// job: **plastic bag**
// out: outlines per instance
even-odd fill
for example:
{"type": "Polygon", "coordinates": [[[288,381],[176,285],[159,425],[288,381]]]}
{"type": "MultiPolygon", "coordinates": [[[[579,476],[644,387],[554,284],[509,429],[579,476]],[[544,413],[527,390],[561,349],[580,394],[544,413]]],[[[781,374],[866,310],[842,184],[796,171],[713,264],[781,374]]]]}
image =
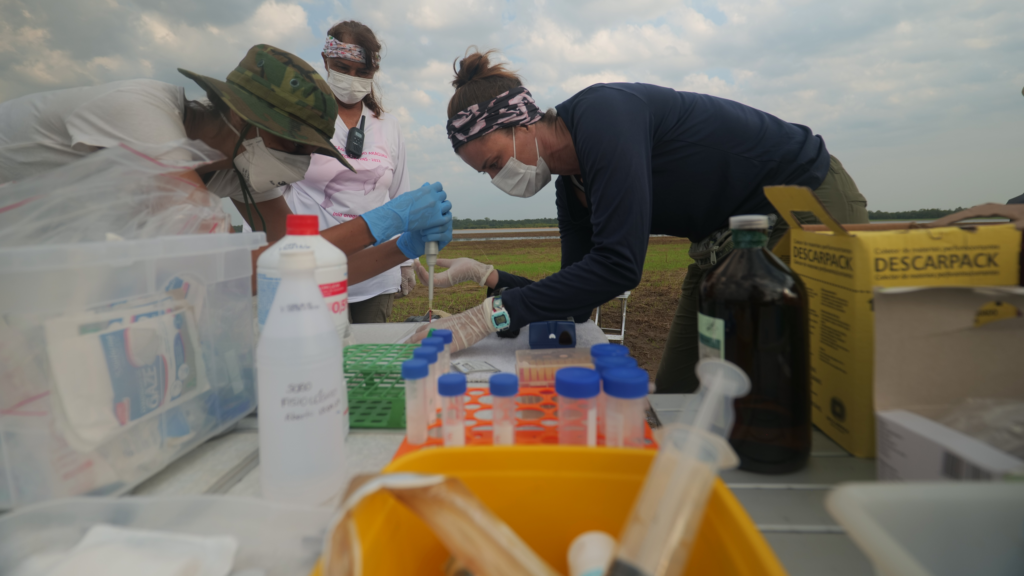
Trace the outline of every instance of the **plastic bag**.
{"type": "Polygon", "coordinates": [[[181,173],[223,159],[223,155],[199,141],[184,140],[169,144],[149,156],[123,145],[102,150],[65,166],[0,187],[0,247],[7,247],[148,238],[173,235],[227,232],[230,228],[230,220],[217,196],[181,177],[181,173]],[[172,149],[180,157],[183,150],[191,160],[177,163],[158,161],[152,156],[164,156],[172,149]]]}
{"type": "Polygon", "coordinates": [[[1004,399],[968,398],[951,409],[939,422],[998,449],[1020,458],[1024,459],[1024,402],[1004,399]]]}

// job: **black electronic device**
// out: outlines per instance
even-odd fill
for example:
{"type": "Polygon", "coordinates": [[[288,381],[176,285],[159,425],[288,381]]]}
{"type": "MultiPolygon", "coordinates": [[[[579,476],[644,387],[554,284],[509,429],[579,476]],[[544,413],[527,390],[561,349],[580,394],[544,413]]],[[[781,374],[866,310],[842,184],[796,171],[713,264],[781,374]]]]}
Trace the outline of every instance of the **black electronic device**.
{"type": "Polygon", "coordinates": [[[355,159],[360,158],[362,154],[365,136],[364,130],[365,120],[365,116],[361,116],[359,125],[350,129],[347,138],[345,152],[348,157],[355,159]]]}

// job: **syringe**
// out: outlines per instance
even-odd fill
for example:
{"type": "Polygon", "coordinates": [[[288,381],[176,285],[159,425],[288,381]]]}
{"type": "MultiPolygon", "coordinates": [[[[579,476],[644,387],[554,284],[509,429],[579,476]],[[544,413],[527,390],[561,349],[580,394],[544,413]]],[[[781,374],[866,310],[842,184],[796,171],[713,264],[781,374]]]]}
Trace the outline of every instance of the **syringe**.
{"type": "Polygon", "coordinates": [[[659,438],[660,450],[650,469],[621,536],[615,560],[607,573],[611,576],[667,576],[681,573],[696,535],[707,502],[719,470],[735,467],[740,461],[726,440],[713,432],[717,428],[727,435],[732,425],[732,400],[750,392],[750,382],[743,370],[727,360],[705,359],[699,362],[696,370],[704,395],[695,419],[690,426],[672,426],[659,438]]]}
{"type": "Polygon", "coordinates": [[[432,307],[434,288],[434,271],[439,250],[439,246],[438,242],[426,242],[425,247],[425,254],[428,270],[428,304],[427,321],[430,322],[433,318],[433,305],[432,307]]]}

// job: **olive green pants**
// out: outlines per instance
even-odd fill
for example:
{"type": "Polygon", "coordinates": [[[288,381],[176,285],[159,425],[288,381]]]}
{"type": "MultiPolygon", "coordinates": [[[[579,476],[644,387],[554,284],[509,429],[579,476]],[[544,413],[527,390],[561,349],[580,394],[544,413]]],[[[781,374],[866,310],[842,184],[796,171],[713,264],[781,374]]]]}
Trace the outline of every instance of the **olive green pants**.
{"type": "MultiPolygon", "coordinates": [[[[714,266],[705,262],[690,264],[683,282],[682,293],[667,339],[662,359],[656,378],[657,393],[693,393],[699,385],[694,371],[698,358],[697,314],[698,310],[698,285],[704,277],[714,266]]],[[[827,176],[814,193],[831,215],[841,223],[868,223],[866,200],[840,162],[833,155],[827,176]]],[[[785,221],[780,218],[773,229],[769,242],[769,248],[774,247],[789,228],[785,221]]],[[[819,223],[813,215],[808,214],[799,218],[802,223],[808,224],[819,223]]],[[[726,255],[720,254],[718,262],[726,255]]],[[[731,242],[727,249],[731,251],[731,242]]]]}
{"type": "Polygon", "coordinates": [[[381,323],[386,323],[391,315],[396,294],[382,294],[357,303],[349,303],[350,320],[352,324],[381,323]]]}

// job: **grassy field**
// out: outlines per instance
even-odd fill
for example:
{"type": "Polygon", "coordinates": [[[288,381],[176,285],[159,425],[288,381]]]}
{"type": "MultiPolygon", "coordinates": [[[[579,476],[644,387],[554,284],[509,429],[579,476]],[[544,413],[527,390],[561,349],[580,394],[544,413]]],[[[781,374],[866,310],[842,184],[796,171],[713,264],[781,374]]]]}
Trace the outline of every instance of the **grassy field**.
{"type": "MultiPolygon", "coordinates": [[[[651,238],[647,254],[642,281],[632,292],[627,307],[626,344],[641,366],[647,370],[653,379],[660,361],[665,340],[681,291],[682,279],[691,260],[687,255],[688,241],[675,238],[651,238]]],[[[558,271],[560,267],[560,245],[557,239],[534,240],[451,242],[440,255],[445,258],[468,257],[494,265],[498,269],[535,280],[541,279],[558,271]]],[[[434,308],[454,314],[477,305],[485,298],[486,289],[469,282],[453,288],[435,290],[434,308]]],[[[419,283],[410,296],[396,300],[391,320],[403,321],[410,316],[426,314],[427,304],[427,287],[419,283]]],[[[602,308],[602,325],[607,327],[618,326],[621,311],[617,301],[602,308]]]]}

